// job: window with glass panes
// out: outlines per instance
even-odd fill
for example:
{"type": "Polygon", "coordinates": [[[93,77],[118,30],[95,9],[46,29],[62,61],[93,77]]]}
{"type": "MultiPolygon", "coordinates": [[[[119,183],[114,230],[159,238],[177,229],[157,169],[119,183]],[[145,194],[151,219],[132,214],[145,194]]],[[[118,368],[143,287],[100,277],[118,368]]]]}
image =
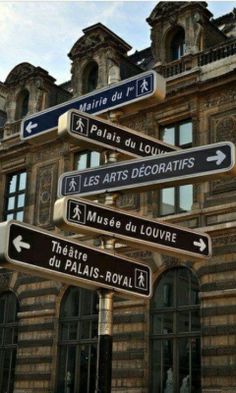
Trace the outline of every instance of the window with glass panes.
{"type": "Polygon", "coordinates": [[[82,170],[88,168],[99,166],[100,162],[100,153],[95,151],[91,151],[87,150],[88,151],[83,151],[75,154],[75,158],[74,169],[77,170],[82,170]]]}
{"type": "Polygon", "coordinates": [[[169,270],[169,271],[163,274],[154,291],[153,297],[151,301],[151,329],[150,333],[151,343],[151,380],[150,393],[165,393],[169,392],[174,393],[186,392],[191,393],[201,393],[201,387],[200,344],[200,308],[198,295],[199,287],[197,279],[187,268],[182,267],[169,270]]]}
{"type": "Polygon", "coordinates": [[[59,349],[58,372],[58,392],[63,393],[94,393],[95,389],[96,368],[97,348],[98,304],[98,297],[95,291],[91,291],[80,288],[70,287],[64,297],[61,306],[59,328],[59,349]]]}
{"type": "MultiPolygon", "coordinates": [[[[193,186],[188,184],[175,187],[174,186],[162,189],[159,194],[160,201],[159,206],[159,215],[163,216],[166,215],[179,213],[189,211],[191,210],[193,202],[193,186]]],[[[182,149],[192,147],[193,136],[192,125],[192,120],[187,120],[182,122],[172,125],[164,127],[160,133],[160,139],[166,142],[179,147],[184,148],[182,149]]]]}
{"type": "Polygon", "coordinates": [[[12,393],[14,386],[14,381],[15,365],[17,345],[17,334],[18,324],[17,320],[18,302],[16,297],[14,293],[10,292],[7,292],[0,295],[0,392],[6,393],[12,393]]]}
{"type": "Polygon", "coordinates": [[[6,188],[5,200],[4,219],[7,220],[15,219],[23,222],[24,216],[25,201],[26,191],[26,185],[27,175],[25,171],[21,171],[13,174],[9,174],[7,177],[6,188]]]}

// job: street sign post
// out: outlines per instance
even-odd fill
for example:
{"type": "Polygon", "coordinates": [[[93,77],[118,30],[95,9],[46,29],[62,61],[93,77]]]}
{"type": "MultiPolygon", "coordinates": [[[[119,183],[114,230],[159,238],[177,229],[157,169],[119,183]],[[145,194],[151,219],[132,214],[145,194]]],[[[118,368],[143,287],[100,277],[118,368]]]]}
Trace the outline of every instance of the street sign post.
{"type": "Polygon", "coordinates": [[[150,268],[131,259],[113,255],[107,252],[96,249],[54,234],[27,224],[14,221],[0,223],[0,263],[8,268],[45,277],[49,279],[58,280],[72,285],[83,286],[92,289],[97,289],[103,287],[108,289],[115,290],[127,297],[132,297],[139,296],[145,298],[151,297],[151,272],[150,268]]]}
{"type": "Polygon", "coordinates": [[[63,138],[67,138],[74,143],[76,142],[85,148],[93,148],[99,151],[106,149],[114,150],[120,152],[125,157],[143,157],[161,154],[168,152],[175,151],[180,149],[172,145],[170,145],[152,137],[123,126],[110,122],[93,115],[89,115],[85,113],[72,109],[59,117],[58,126],[58,135],[63,138]]]}
{"type": "Polygon", "coordinates": [[[113,208],[106,207],[100,204],[92,202],[79,198],[65,197],[57,200],[54,206],[54,223],[63,229],[78,233],[101,234],[109,235],[119,239],[123,239],[127,243],[142,248],[146,248],[153,251],[163,252],[163,254],[172,255],[183,258],[190,257],[195,259],[200,258],[207,258],[211,256],[211,240],[209,236],[199,231],[192,230],[160,221],[148,219],[113,208]]]}
{"type": "Polygon", "coordinates": [[[230,142],[223,142],[214,144],[191,148],[158,156],[141,158],[87,170],[68,172],[60,176],[58,184],[58,197],[73,195],[88,196],[107,192],[122,191],[122,193],[132,190],[143,190],[165,187],[170,185],[187,184],[210,179],[217,178],[227,175],[236,173],[235,156],[235,146],[230,142]]]}
{"type": "Polygon", "coordinates": [[[58,118],[64,113],[71,109],[77,109],[83,112],[98,114],[111,110],[122,108],[122,112],[125,113],[132,111],[132,107],[136,110],[143,106],[143,100],[155,103],[165,97],[165,80],[162,76],[151,70],[122,81],[111,86],[96,90],[93,92],[76,98],[37,113],[25,117],[21,124],[21,139],[33,143],[41,141],[53,140],[57,136],[58,118]]]}

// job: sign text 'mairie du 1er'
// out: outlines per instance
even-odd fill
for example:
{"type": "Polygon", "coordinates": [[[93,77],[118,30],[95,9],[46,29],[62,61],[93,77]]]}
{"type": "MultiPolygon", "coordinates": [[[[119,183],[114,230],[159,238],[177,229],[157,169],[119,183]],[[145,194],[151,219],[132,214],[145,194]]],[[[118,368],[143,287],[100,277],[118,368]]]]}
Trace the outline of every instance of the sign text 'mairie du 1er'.
{"type": "Polygon", "coordinates": [[[60,176],[58,184],[58,197],[73,195],[90,195],[117,191],[128,192],[131,190],[140,190],[160,188],[170,185],[187,184],[220,177],[231,174],[235,174],[236,170],[235,161],[235,146],[230,142],[223,142],[214,144],[197,147],[175,152],[167,153],[160,156],[156,156],[126,161],[97,168],[80,171],[67,172],[60,176]]]}
{"type": "Polygon", "coordinates": [[[165,97],[165,79],[154,71],[150,70],[110,86],[100,89],[98,89],[91,93],[78,97],[42,111],[25,117],[21,123],[21,131],[20,135],[22,140],[28,141],[31,143],[37,143],[43,141],[55,139],[57,135],[58,120],[61,115],[71,109],[77,109],[83,112],[94,114],[102,113],[122,107],[122,112],[126,113],[132,111],[132,108],[137,108],[144,105],[142,101],[148,102],[152,101],[157,102],[165,97]]]}
{"type": "Polygon", "coordinates": [[[23,223],[15,221],[9,221],[0,224],[0,265],[7,267],[11,269],[40,276],[74,285],[82,286],[91,289],[97,289],[101,287],[118,291],[126,297],[133,297],[138,296],[146,298],[151,296],[151,269],[148,267],[131,259],[118,256],[109,253],[68,239],[62,236],[55,235],[51,232],[23,223]]]}

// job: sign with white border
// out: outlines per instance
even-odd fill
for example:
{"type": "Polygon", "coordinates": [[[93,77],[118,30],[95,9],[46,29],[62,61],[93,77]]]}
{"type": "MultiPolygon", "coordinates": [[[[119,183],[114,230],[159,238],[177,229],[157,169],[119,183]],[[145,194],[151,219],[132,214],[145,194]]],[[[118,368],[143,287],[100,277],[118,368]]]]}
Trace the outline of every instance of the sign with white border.
{"type": "Polygon", "coordinates": [[[149,298],[151,295],[152,273],[150,267],[125,257],[112,254],[80,243],[38,228],[31,225],[15,221],[9,221],[0,224],[0,264],[10,269],[45,277],[49,279],[58,280],[73,285],[81,286],[91,289],[97,289],[103,287],[112,290],[117,291],[127,297],[138,297],[149,298]]]}
{"type": "Polygon", "coordinates": [[[185,228],[175,225],[152,219],[148,219],[141,216],[122,211],[116,208],[112,208],[80,198],[65,197],[56,201],[54,207],[54,215],[53,219],[55,224],[62,229],[73,232],[97,235],[102,234],[108,235],[118,239],[124,240],[124,242],[139,248],[146,249],[177,257],[199,259],[209,258],[212,253],[211,239],[208,235],[202,232],[185,228]]]}

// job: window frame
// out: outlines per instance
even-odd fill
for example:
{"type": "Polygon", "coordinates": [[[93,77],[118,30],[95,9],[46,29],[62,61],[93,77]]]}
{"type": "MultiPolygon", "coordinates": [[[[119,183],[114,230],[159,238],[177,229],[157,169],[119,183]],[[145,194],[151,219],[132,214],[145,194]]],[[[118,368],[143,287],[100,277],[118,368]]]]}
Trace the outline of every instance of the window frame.
{"type": "Polygon", "coordinates": [[[97,165],[92,166],[92,162],[93,158],[92,157],[93,153],[97,154],[99,155],[98,160],[98,167],[100,164],[101,160],[101,156],[100,152],[99,152],[95,150],[91,150],[87,149],[88,150],[83,150],[79,151],[74,154],[74,169],[77,170],[84,170],[84,169],[96,167],[97,165]],[[79,160],[79,156],[83,156],[81,155],[86,155],[86,165],[84,168],[80,169],[78,167],[79,160]]]}
{"type": "MultiPolygon", "coordinates": [[[[179,266],[165,271],[160,277],[155,286],[150,304],[150,337],[150,388],[150,392],[155,392],[158,387],[153,385],[153,381],[155,372],[154,365],[154,350],[155,344],[159,342],[159,347],[160,355],[159,359],[160,383],[161,384],[159,393],[164,393],[165,384],[163,383],[164,377],[165,362],[163,358],[165,342],[166,341],[171,344],[172,349],[173,373],[173,378],[174,382],[173,393],[179,392],[181,380],[180,377],[180,357],[179,346],[180,340],[187,339],[189,342],[198,341],[198,349],[201,350],[201,331],[200,308],[200,299],[198,298],[197,304],[191,303],[192,295],[192,278],[196,279],[198,286],[198,294],[200,290],[198,279],[191,270],[183,266],[179,266]],[[154,308],[152,302],[164,275],[169,273],[174,271],[174,281],[173,295],[173,305],[168,304],[154,308]],[[189,303],[188,305],[182,305],[177,303],[178,283],[178,272],[184,268],[186,273],[188,270],[188,280],[190,284],[188,289],[189,303]],[[153,333],[154,316],[158,316],[169,315],[172,314],[172,324],[173,328],[172,332],[153,333]],[[183,312],[188,312],[188,331],[178,330],[179,316],[183,312]],[[192,325],[192,312],[196,311],[199,313],[198,319],[199,323],[199,330],[191,329],[192,325]]],[[[193,352],[191,346],[189,346],[188,361],[188,365],[191,377],[190,378],[190,382],[192,382],[193,370],[193,363],[192,356],[193,352]]],[[[200,358],[199,366],[201,374],[201,360],[200,358]]],[[[198,388],[201,389],[201,380],[198,388]]],[[[163,295],[163,304],[165,299],[163,295]]],[[[164,284],[162,288],[164,290],[164,284]]]]}
{"type": "MultiPolygon", "coordinates": [[[[95,348],[96,350],[95,365],[97,361],[98,324],[98,306],[96,306],[96,313],[92,313],[95,305],[98,305],[98,296],[96,291],[91,291],[78,287],[69,287],[66,291],[62,299],[61,303],[59,321],[58,349],[57,366],[58,373],[56,383],[57,389],[61,389],[61,382],[64,381],[63,387],[64,391],[63,393],[66,393],[68,387],[67,382],[64,377],[61,381],[60,378],[61,374],[58,372],[61,368],[60,362],[62,362],[61,356],[65,350],[65,367],[63,368],[66,376],[69,370],[68,359],[71,347],[73,347],[75,351],[75,358],[74,369],[76,370],[73,381],[73,389],[69,393],[88,393],[91,391],[91,382],[93,383],[95,389],[95,380],[91,381],[91,357],[92,349],[95,348]],[[72,291],[78,291],[78,315],[74,316],[63,316],[63,307],[65,307],[68,298],[72,293],[72,291]],[[81,361],[81,354],[86,349],[91,356],[88,360],[87,384],[85,392],[85,386],[81,387],[80,385],[81,361]],[[69,330],[71,324],[76,324],[76,338],[70,339],[63,338],[63,328],[67,324],[69,330]],[[90,296],[90,313],[83,314],[81,311],[85,296],[90,296]],[[90,324],[90,337],[82,337],[83,327],[83,323],[87,322],[90,324]],[[92,337],[94,323],[96,323],[96,337],[92,337]]],[[[93,370],[96,376],[96,368],[93,370]]]]}
{"type": "Polygon", "coordinates": [[[4,205],[3,220],[7,220],[16,219],[20,221],[22,220],[18,217],[17,218],[18,213],[23,213],[22,222],[24,219],[25,210],[26,202],[27,180],[27,171],[23,169],[19,171],[6,174],[5,192],[4,199],[4,205]],[[25,180],[25,187],[21,189],[20,188],[20,179],[22,174],[25,174],[26,179],[25,180]],[[15,190],[11,192],[10,189],[11,186],[11,182],[14,176],[16,176],[16,183],[15,190]],[[9,198],[14,198],[14,204],[13,208],[8,208],[9,198]],[[24,202],[22,206],[18,206],[19,198],[22,194],[24,197],[24,202]],[[8,219],[8,215],[13,215],[13,217],[9,219],[8,219]]]}
{"type": "MultiPolygon", "coordinates": [[[[158,208],[158,216],[163,217],[170,215],[173,215],[187,212],[190,210],[184,210],[181,208],[180,197],[180,191],[181,187],[183,187],[186,185],[182,185],[176,186],[174,185],[170,187],[166,187],[158,191],[158,201],[159,199],[158,208]],[[168,189],[170,188],[174,188],[174,206],[173,204],[174,210],[172,213],[166,213],[166,214],[161,212],[162,208],[162,197],[161,199],[162,190],[168,189]]],[[[167,128],[174,128],[174,145],[182,148],[183,149],[191,148],[193,145],[193,122],[192,118],[187,118],[176,123],[172,123],[162,126],[159,133],[159,139],[163,141],[164,141],[162,134],[163,131],[167,128]],[[191,123],[192,127],[192,141],[188,143],[182,144],[180,146],[181,134],[181,126],[188,123],[191,123]]],[[[193,197],[193,189],[192,191],[192,199],[193,197]]],[[[171,145],[171,142],[167,142],[170,143],[171,145]]]]}
{"type": "Polygon", "coordinates": [[[0,344],[0,388],[1,392],[2,386],[4,366],[5,355],[6,351],[10,354],[10,367],[6,369],[8,370],[7,385],[7,392],[12,393],[14,389],[14,376],[15,370],[17,349],[18,333],[18,321],[17,314],[19,310],[19,303],[17,298],[13,291],[7,291],[0,294],[0,300],[5,297],[4,310],[4,316],[3,321],[0,322],[0,329],[2,332],[2,336],[0,344]],[[9,302],[10,296],[14,296],[15,303],[15,307],[14,312],[15,310],[13,321],[9,322],[5,320],[8,316],[6,313],[6,309],[9,314],[9,302]],[[13,342],[9,343],[4,341],[5,336],[4,332],[10,329],[13,329],[12,336],[13,342]]]}

